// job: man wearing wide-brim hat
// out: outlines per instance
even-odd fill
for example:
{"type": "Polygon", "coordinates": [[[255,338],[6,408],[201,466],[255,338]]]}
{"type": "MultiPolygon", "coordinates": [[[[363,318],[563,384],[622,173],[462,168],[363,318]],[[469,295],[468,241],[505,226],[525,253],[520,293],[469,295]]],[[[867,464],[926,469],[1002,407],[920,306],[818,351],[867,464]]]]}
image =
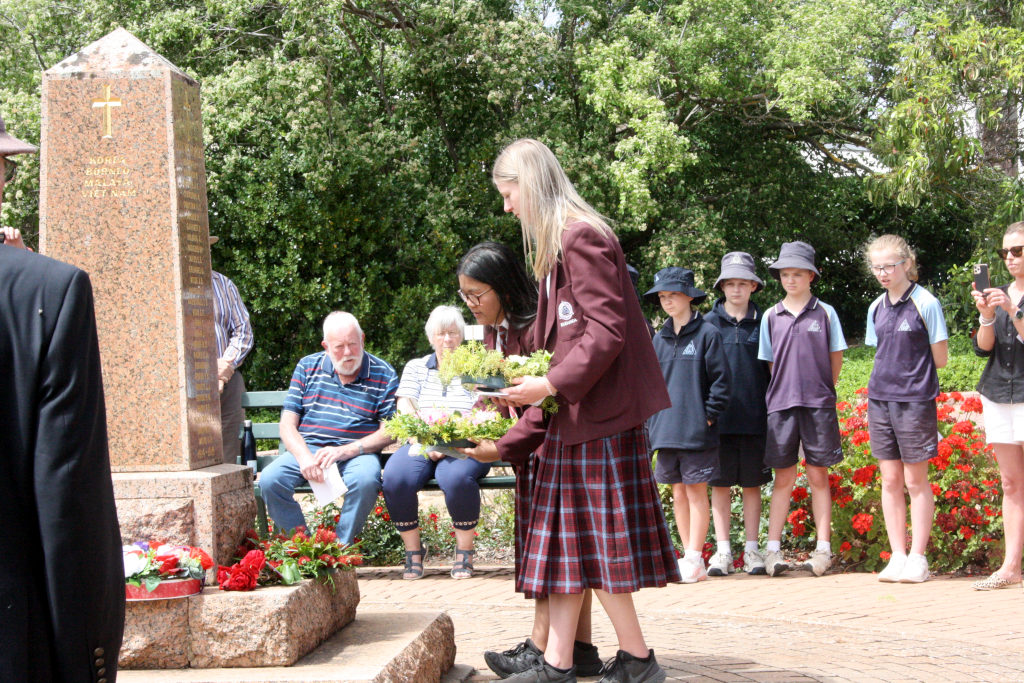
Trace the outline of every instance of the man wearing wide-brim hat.
{"type": "MultiPolygon", "coordinates": [[[[0,116],[0,207],[2,207],[3,195],[6,185],[13,181],[17,171],[17,164],[8,157],[20,154],[34,153],[38,151],[35,146],[18,139],[7,133],[4,120],[0,116]]],[[[0,237],[5,244],[23,248],[25,247],[20,231],[16,228],[0,227],[0,237]]]]}
{"type": "MultiPolygon", "coordinates": [[[[124,626],[124,566],[109,462],[103,389],[91,285],[87,274],[78,268],[23,249],[0,244],[0,422],[3,426],[4,453],[0,463],[0,517],[4,525],[4,558],[0,568],[0,681],[114,681],[124,626]]],[[[0,194],[12,173],[11,155],[36,152],[35,147],[9,135],[0,119],[0,194]]]]}

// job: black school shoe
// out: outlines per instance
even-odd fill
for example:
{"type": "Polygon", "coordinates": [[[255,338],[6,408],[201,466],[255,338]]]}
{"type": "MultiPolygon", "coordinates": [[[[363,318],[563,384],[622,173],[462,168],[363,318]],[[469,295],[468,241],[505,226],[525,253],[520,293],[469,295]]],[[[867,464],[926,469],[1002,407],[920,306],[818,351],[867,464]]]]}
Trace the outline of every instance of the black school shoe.
{"type": "MultiPolygon", "coordinates": [[[[542,660],[543,654],[528,637],[524,642],[509,650],[503,652],[489,651],[484,652],[484,658],[489,668],[503,679],[529,669],[537,662],[542,660]]],[[[604,664],[599,656],[597,647],[592,644],[574,640],[573,661],[578,676],[595,676],[601,674],[604,664]]]]}
{"type": "Polygon", "coordinates": [[[503,652],[491,651],[485,651],[484,656],[485,661],[490,669],[501,678],[505,679],[515,674],[531,669],[537,662],[542,661],[543,654],[528,637],[525,641],[510,649],[503,652]]]}
{"type": "Polygon", "coordinates": [[[511,683],[577,683],[576,668],[572,667],[567,671],[561,671],[548,664],[541,655],[529,669],[515,674],[505,679],[511,683]]]}
{"type": "Polygon", "coordinates": [[[603,676],[600,683],[661,683],[667,679],[664,670],[658,665],[652,649],[646,660],[637,658],[627,652],[619,650],[614,659],[609,660],[602,672],[603,676]]]}

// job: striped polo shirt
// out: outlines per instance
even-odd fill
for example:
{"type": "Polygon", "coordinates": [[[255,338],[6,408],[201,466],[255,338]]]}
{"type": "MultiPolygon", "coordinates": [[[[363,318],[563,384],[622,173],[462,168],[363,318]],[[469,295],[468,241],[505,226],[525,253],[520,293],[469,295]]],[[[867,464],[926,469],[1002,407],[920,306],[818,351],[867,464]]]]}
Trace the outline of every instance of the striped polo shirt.
{"type": "Polygon", "coordinates": [[[845,350],[847,346],[836,312],[832,307],[812,296],[804,308],[795,316],[780,302],[764,315],[760,332],[758,359],[774,363],[766,397],[768,414],[796,407],[813,408],[835,408],[836,392],[832,376],[830,353],[845,350]]]}
{"type": "Polygon", "coordinates": [[[400,398],[408,398],[414,400],[418,408],[423,409],[436,408],[464,412],[470,412],[475,402],[474,397],[462,387],[461,378],[456,376],[446,388],[439,377],[436,353],[427,356],[410,360],[404,368],[396,395],[400,398]]]}
{"type": "Polygon", "coordinates": [[[930,345],[949,339],[941,303],[924,288],[914,282],[895,304],[890,301],[888,293],[884,293],[871,304],[868,312],[865,345],[878,346],[868,386],[868,396],[872,399],[897,402],[928,401],[935,399],[939,392],[939,383],[930,345]]]}
{"type": "Polygon", "coordinates": [[[326,351],[303,357],[296,366],[282,409],[299,415],[300,421],[298,430],[311,450],[326,446],[341,445],[376,432],[380,427],[380,422],[392,416],[395,410],[395,398],[398,382],[397,374],[388,363],[366,352],[357,378],[349,384],[342,384],[326,351]]]}

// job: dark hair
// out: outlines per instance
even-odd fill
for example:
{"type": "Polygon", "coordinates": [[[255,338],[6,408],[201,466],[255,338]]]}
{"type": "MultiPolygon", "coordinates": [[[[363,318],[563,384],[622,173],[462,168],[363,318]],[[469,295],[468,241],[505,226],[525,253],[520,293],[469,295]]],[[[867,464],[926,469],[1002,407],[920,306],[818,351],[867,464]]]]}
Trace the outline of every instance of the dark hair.
{"type": "Polygon", "coordinates": [[[538,293],[537,286],[527,275],[522,260],[518,258],[510,248],[503,244],[495,242],[482,242],[471,247],[460,260],[457,267],[457,275],[464,275],[491,286],[497,294],[504,313],[512,328],[522,328],[532,323],[536,316],[538,293]]]}

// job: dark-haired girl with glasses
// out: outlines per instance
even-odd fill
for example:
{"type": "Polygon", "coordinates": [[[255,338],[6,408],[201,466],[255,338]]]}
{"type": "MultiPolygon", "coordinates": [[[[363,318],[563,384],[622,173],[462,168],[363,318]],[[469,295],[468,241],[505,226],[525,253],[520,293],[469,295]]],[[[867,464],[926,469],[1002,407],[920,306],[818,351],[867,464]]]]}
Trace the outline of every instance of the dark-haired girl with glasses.
{"type": "Polygon", "coordinates": [[[878,459],[882,483],[881,503],[891,550],[890,562],[877,576],[881,582],[920,583],[930,578],[925,553],[934,519],[934,496],[928,477],[929,459],[937,455],[937,417],[935,400],[939,392],[937,368],[945,366],[948,358],[948,333],[941,304],[932,294],[916,283],[918,277],[916,255],[904,239],[894,235],[883,235],[870,243],[865,250],[867,265],[885,292],[871,304],[868,311],[865,344],[878,347],[868,386],[868,417],[872,454],[878,459]],[[907,508],[904,489],[909,493],[912,540],[909,556],[906,547],[907,508]]]}
{"type": "MultiPolygon", "coordinates": [[[[479,324],[484,325],[484,343],[487,348],[500,350],[506,355],[529,355],[534,351],[533,326],[536,317],[538,293],[536,283],[526,273],[523,262],[508,246],[494,242],[483,242],[471,247],[458,263],[459,294],[479,324]]],[[[494,672],[503,677],[509,676],[533,665],[546,649],[549,626],[548,599],[543,597],[535,600],[535,615],[531,636],[507,651],[488,651],[484,653],[485,661],[494,672]]],[[[531,454],[524,463],[516,466],[515,515],[515,566],[517,577],[522,565],[536,457],[531,454]]],[[[591,641],[591,614],[592,593],[587,591],[575,637],[573,661],[582,675],[597,675],[603,663],[591,641]]]]}
{"type": "Polygon", "coordinates": [[[979,315],[979,328],[973,340],[975,354],[988,359],[977,388],[981,396],[985,420],[986,442],[992,446],[999,467],[1003,492],[1003,513],[1005,556],[1002,565],[989,577],[974,584],[975,590],[989,590],[1003,588],[1021,583],[1021,565],[1024,548],[1024,307],[1024,221],[1010,224],[1003,237],[1002,248],[997,251],[1013,280],[1010,284],[978,291],[976,287],[971,290],[979,315]]]}

